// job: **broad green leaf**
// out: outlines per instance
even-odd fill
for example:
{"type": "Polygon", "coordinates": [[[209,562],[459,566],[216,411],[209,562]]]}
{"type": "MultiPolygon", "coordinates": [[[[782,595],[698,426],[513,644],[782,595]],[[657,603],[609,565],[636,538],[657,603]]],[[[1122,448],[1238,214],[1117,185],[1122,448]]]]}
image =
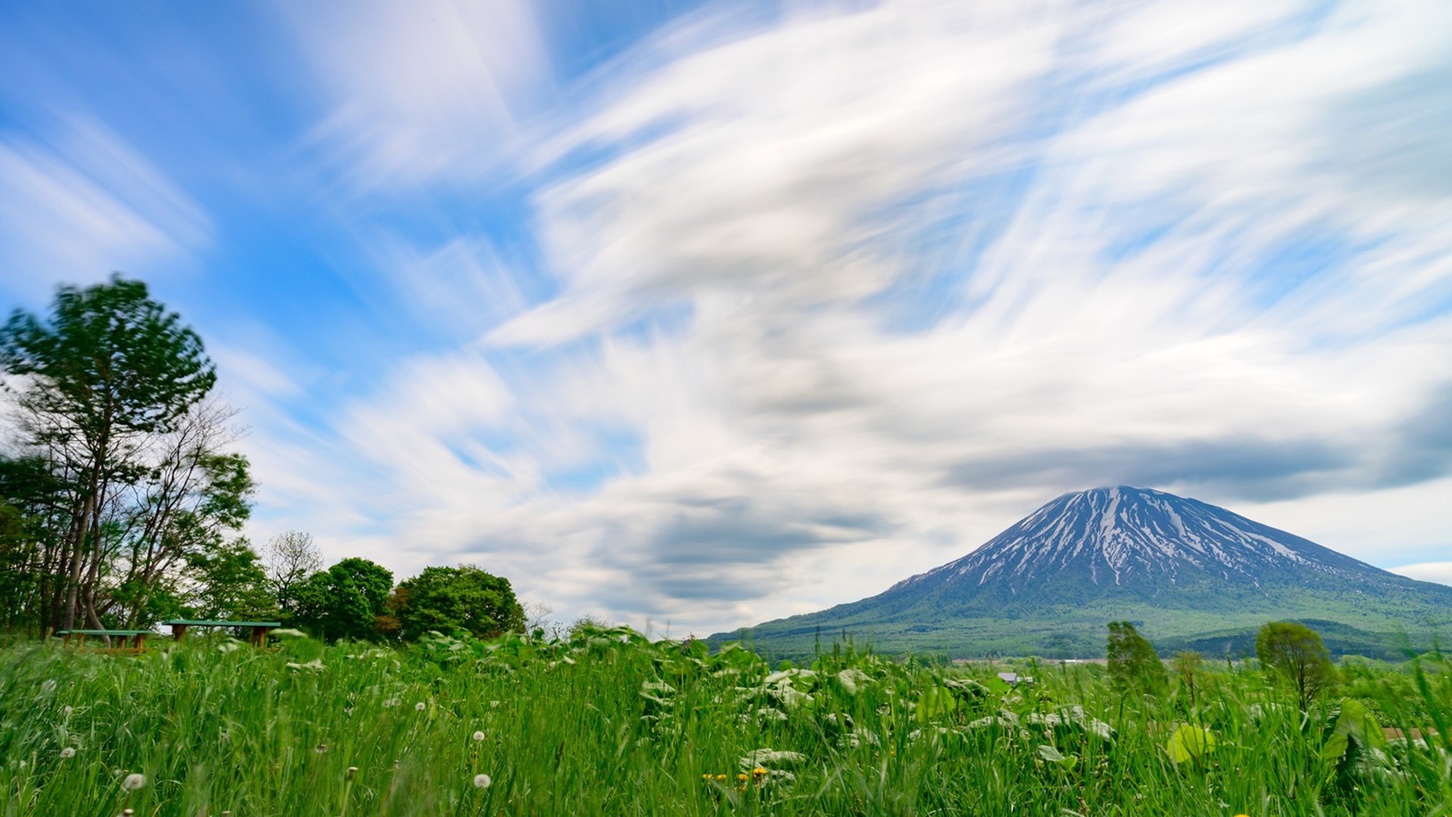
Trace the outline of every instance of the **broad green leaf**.
{"type": "Polygon", "coordinates": [[[1173,762],[1179,763],[1198,758],[1214,750],[1216,741],[1212,733],[1200,727],[1187,724],[1183,724],[1177,728],[1168,741],[1166,749],[1173,762]]]}
{"type": "Polygon", "coordinates": [[[915,715],[918,721],[925,724],[943,714],[954,711],[958,704],[957,700],[950,690],[944,687],[934,685],[923,688],[917,703],[915,715]]]}
{"type": "Polygon", "coordinates": [[[1053,746],[1049,745],[1038,745],[1037,752],[1040,758],[1046,761],[1057,764],[1067,769],[1071,769],[1076,765],[1078,758],[1072,754],[1067,756],[1063,754],[1053,746]]]}

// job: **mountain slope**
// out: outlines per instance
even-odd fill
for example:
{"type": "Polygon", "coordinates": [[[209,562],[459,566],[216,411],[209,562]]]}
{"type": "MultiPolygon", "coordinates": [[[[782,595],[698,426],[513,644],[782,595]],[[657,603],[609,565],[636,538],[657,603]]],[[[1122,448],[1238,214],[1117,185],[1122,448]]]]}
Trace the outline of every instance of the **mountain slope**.
{"type": "Polygon", "coordinates": [[[888,652],[912,650],[968,655],[1009,652],[1085,656],[1102,654],[1105,621],[1123,619],[1138,621],[1147,634],[1166,643],[1185,644],[1212,637],[1240,644],[1233,636],[1275,618],[1315,619],[1341,625],[1343,650],[1385,654],[1408,638],[1417,645],[1452,626],[1452,588],[1407,579],[1213,505],[1157,491],[1121,486],[1067,494],[1050,502],[963,558],[900,582],[879,595],[817,613],[768,622],[741,633],[762,649],[788,654],[808,653],[819,635],[829,640],[844,632],[888,652]]]}

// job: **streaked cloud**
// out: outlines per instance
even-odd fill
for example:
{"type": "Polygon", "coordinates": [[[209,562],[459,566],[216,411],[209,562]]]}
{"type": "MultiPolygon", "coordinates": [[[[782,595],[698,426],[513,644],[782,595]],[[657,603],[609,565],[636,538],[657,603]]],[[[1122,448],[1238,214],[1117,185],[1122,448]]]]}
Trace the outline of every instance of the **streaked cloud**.
{"type": "MultiPolygon", "coordinates": [[[[255,425],[246,445],[264,484],[254,539],[290,528],[310,529],[331,556],[368,555],[405,576],[428,564],[469,560],[501,572],[566,619],[585,612],[701,634],[852,600],[961,555],[1056,494],[1104,484],[1133,483],[1207,499],[1369,561],[1433,575],[1447,548],[1452,325],[1452,174],[1438,149],[1451,138],[1452,14],[1442,3],[1044,2],[981,4],[910,0],[869,4],[715,5],[633,24],[628,48],[602,31],[601,60],[561,54],[562,7],[515,3],[274,7],[297,52],[270,67],[287,76],[290,117],[266,146],[277,178],[249,179],[247,190],[284,229],[303,212],[307,230],[278,240],[287,270],[254,286],[309,308],[304,282],[337,299],[249,329],[218,328],[217,360],[255,425]]],[[[203,196],[137,134],[74,126],[75,138],[0,137],[0,207],[17,216],[12,257],[49,251],[69,269],[175,257],[205,247],[229,259],[250,213],[218,221],[230,198],[203,196]]]]}
{"type": "Polygon", "coordinates": [[[479,178],[509,154],[519,125],[538,105],[536,98],[550,83],[548,58],[530,3],[511,0],[472,3],[437,0],[407,5],[371,1],[362,3],[283,3],[276,5],[313,66],[329,112],[309,136],[317,156],[340,171],[354,187],[365,190],[479,178]]]}
{"type": "Polygon", "coordinates": [[[4,284],[9,295],[33,303],[42,301],[58,282],[76,283],[75,270],[87,270],[86,279],[97,280],[116,270],[169,267],[209,245],[212,238],[212,223],[203,209],[125,140],[95,122],[74,118],[53,122],[45,141],[0,128],[0,243],[4,243],[6,265],[13,271],[4,284]]]}

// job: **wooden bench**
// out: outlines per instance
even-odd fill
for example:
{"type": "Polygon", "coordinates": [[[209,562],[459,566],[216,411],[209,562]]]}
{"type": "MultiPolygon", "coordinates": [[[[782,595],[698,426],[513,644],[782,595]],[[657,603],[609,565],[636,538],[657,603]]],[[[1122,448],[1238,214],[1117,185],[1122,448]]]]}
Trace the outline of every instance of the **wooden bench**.
{"type": "Polygon", "coordinates": [[[250,630],[250,642],[255,646],[262,646],[268,631],[281,627],[281,622],[224,621],[206,620],[170,620],[161,622],[171,627],[174,639],[179,642],[184,640],[188,627],[205,627],[209,628],[222,627],[244,628],[250,630]]]}
{"type": "Polygon", "coordinates": [[[118,638],[120,647],[126,647],[127,638],[131,639],[131,645],[133,649],[140,649],[145,636],[154,633],[150,630],[96,629],[72,629],[55,631],[56,636],[63,637],[68,644],[74,637],[78,643],[84,643],[87,636],[118,638]]]}

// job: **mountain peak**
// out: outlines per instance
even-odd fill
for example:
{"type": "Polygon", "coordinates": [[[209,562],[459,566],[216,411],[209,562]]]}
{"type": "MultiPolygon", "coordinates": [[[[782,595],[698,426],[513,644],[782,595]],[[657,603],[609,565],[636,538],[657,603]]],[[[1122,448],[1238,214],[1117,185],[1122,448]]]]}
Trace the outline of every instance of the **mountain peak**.
{"type": "Polygon", "coordinates": [[[1212,578],[1257,584],[1262,575],[1298,566],[1335,575],[1377,569],[1301,538],[1212,505],[1157,490],[1120,485],[1069,493],[1054,499],[963,558],[898,584],[899,588],[926,581],[970,582],[979,585],[1005,581],[1012,588],[1067,576],[1096,585],[1125,585],[1153,577],[1167,579],[1170,584],[1212,578]]]}
{"type": "Polygon", "coordinates": [[[879,595],[819,612],[761,624],[751,632],[758,645],[794,645],[802,651],[824,632],[849,631],[881,649],[936,649],[959,655],[1002,651],[1102,655],[1105,621],[1138,620],[1153,638],[1178,637],[1185,649],[1230,649],[1230,638],[1243,646],[1255,627],[1275,619],[1317,620],[1340,629],[1347,644],[1383,651],[1411,630],[1434,633],[1452,625],[1452,589],[1406,579],[1217,506],[1153,489],[1119,485],[1067,493],[1047,503],[964,557],[898,583],[879,595]]]}

